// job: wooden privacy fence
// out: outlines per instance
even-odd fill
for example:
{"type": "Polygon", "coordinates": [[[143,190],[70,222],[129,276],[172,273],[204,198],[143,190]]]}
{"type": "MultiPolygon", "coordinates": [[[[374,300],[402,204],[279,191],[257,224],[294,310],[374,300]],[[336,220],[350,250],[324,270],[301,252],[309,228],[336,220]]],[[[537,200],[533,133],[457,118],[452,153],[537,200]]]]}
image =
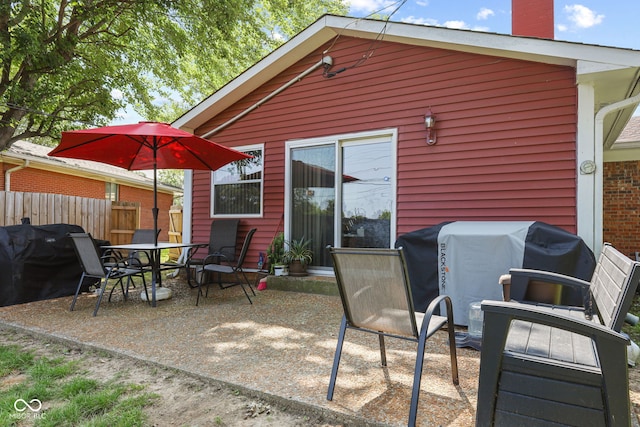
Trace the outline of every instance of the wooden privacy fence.
{"type": "MultiPolygon", "coordinates": [[[[169,211],[170,227],[168,235],[169,235],[169,241],[172,242],[182,243],[182,223],[183,213],[182,206],[177,206],[173,205],[169,211]]],[[[180,249],[171,249],[169,253],[169,258],[172,260],[178,260],[180,255],[181,251],[180,249]]]]}
{"type": "Polygon", "coordinates": [[[140,202],[112,202],[110,216],[111,220],[110,227],[110,236],[108,240],[113,244],[127,244],[131,242],[133,234],[136,228],[139,228],[140,220],[140,202]]]}
{"type": "Polygon", "coordinates": [[[23,218],[29,218],[32,225],[40,225],[61,223],[78,225],[98,239],[108,240],[110,232],[110,215],[112,202],[107,200],[43,193],[13,192],[0,191],[0,209],[3,214],[0,217],[0,226],[5,226],[21,224],[23,218]]]}
{"type": "MultiPolygon", "coordinates": [[[[114,202],[104,199],[99,199],[44,193],[12,192],[0,191],[0,226],[7,226],[21,224],[23,218],[29,218],[31,225],[61,224],[70,224],[79,225],[96,239],[107,240],[114,244],[129,244],[135,229],[140,227],[140,202],[114,202]]],[[[171,242],[182,242],[182,206],[173,206],[170,211],[170,225],[169,238],[171,242]]],[[[179,252],[170,254],[177,259],[179,252]]]]}

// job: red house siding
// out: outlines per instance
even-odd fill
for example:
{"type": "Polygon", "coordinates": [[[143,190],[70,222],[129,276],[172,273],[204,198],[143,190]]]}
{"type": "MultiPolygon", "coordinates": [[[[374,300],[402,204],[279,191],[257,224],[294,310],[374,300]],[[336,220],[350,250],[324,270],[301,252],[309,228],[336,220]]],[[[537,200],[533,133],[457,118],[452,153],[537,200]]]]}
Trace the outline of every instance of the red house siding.
{"type": "MultiPolygon", "coordinates": [[[[105,198],[105,182],[103,181],[28,167],[11,173],[11,191],[59,194],[100,199],[105,198]]],[[[151,210],[153,206],[153,193],[149,190],[121,185],[119,187],[121,201],[137,202],[141,203],[140,222],[140,228],[153,228],[153,219],[151,210]]],[[[173,195],[158,192],[158,204],[160,211],[158,225],[162,230],[160,238],[168,241],[169,219],[168,213],[173,201],[173,195]]],[[[4,172],[16,165],[6,163],[0,164],[1,174],[0,189],[5,190],[4,172]]]]}
{"type": "MultiPolygon", "coordinates": [[[[319,69],[234,124],[214,135],[211,139],[228,146],[264,143],[264,218],[243,220],[244,232],[251,226],[258,227],[251,256],[267,247],[277,227],[284,208],[284,141],[390,128],[398,128],[397,235],[445,221],[458,220],[539,220],[560,226],[572,232],[576,231],[576,94],[574,68],[385,42],[378,43],[342,36],[332,45],[324,46],[195,131],[202,134],[240,113],[317,62],[328,47],[334,62],[333,70],[348,69],[332,78],[323,78],[319,69]],[[427,146],[424,117],[429,107],[436,117],[437,145],[427,146]]],[[[194,241],[207,239],[209,227],[210,174],[197,172],[194,177],[193,224],[194,241]]]]}

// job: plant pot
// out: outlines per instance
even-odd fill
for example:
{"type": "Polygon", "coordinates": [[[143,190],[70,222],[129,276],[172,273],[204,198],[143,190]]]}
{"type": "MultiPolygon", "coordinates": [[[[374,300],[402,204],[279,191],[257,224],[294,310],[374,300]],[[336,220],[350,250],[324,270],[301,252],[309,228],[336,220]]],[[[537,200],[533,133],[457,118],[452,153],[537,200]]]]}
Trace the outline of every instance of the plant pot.
{"type": "Polygon", "coordinates": [[[282,276],[286,275],[286,266],[284,265],[274,265],[274,275],[277,276],[282,276]]]}
{"type": "Polygon", "coordinates": [[[307,271],[307,265],[303,263],[302,263],[298,260],[293,260],[289,265],[289,275],[292,276],[305,276],[308,274],[307,271]]]}

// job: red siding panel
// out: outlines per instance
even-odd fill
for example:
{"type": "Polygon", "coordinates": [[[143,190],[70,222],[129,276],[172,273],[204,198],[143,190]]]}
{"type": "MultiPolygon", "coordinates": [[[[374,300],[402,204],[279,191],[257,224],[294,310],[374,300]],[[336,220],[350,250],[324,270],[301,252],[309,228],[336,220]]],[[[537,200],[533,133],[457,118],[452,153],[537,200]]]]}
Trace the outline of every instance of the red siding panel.
{"type": "MultiPolygon", "coordinates": [[[[264,218],[242,220],[243,232],[251,226],[258,227],[254,251],[265,250],[275,232],[284,208],[284,141],[390,128],[398,128],[398,167],[397,231],[399,235],[420,228],[451,220],[540,220],[576,232],[576,103],[575,72],[573,68],[386,42],[373,43],[343,36],[309,56],[203,126],[196,133],[205,133],[241,112],[316,63],[328,47],[334,62],[333,71],[347,66],[347,70],[331,78],[323,78],[321,70],[314,72],[237,122],[213,136],[211,140],[230,146],[265,143],[264,218]],[[437,145],[427,146],[424,116],[429,107],[436,117],[437,145]],[[370,54],[368,59],[355,67],[349,68],[370,54]]],[[[209,226],[209,174],[196,174],[194,181],[194,235],[202,235],[209,226]]]]}

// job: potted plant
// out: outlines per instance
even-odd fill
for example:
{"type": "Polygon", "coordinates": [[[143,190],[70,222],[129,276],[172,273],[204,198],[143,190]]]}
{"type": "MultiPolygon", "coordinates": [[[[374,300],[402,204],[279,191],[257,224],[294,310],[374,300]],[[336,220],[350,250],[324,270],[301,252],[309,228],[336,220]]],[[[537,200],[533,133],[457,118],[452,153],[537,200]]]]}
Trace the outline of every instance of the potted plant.
{"type": "Polygon", "coordinates": [[[270,245],[267,249],[267,259],[269,267],[269,273],[279,276],[284,274],[286,264],[284,258],[285,253],[284,246],[285,241],[284,238],[284,234],[281,232],[275,236],[270,245]]]}
{"type": "Polygon", "coordinates": [[[304,237],[297,239],[293,239],[287,242],[287,249],[284,254],[284,260],[288,265],[289,275],[294,276],[302,276],[307,275],[307,266],[312,261],[313,253],[309,247],[311,240],[304,237]]]}

